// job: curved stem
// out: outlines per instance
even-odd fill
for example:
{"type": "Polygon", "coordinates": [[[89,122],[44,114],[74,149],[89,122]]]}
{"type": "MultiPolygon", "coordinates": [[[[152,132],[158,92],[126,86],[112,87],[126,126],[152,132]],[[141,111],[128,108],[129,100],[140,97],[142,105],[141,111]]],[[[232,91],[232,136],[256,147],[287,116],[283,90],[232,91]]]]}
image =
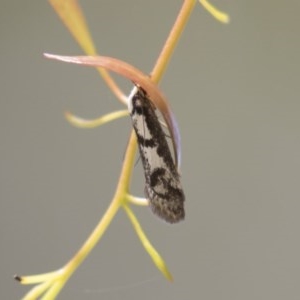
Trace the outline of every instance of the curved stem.
{"type": "MultiPolygon", "coordinates": [[[[123,165],[115,195],[111,203],[103,217],[90,236],[78,252],[70,261],[67,265],[69,277],[86,257],[97,243],[114,217],[127,194],[130,183],[135,154],[137,149],[136,137],[134,131],[132,130],[126,152],[123,165]]],[[[187,22],[191,12],[195,4],[195,0],[185,0],[180,12],[177,18],[169,36],[157,61],[152,73],[152,78],[154,82],[158,82],[164,72],[181,34],[187,22]]]]}
{"type": "MultiPolygon", "coordinates": [[[[132,130],[126,152],[123,165],[115,195],[111,203],[103,217],[88,239],[68,265],[70,276],[78,266],[90,252],[97,243],[114,217],[127,193],[130,182],[135,155],[137,148],[136,138],[133,130],[132,130]]],[[[167,64],[183,30],[187,22],[191,12],[196,2],[195,0],[185,0],[183,5],[167,40],[153,70],[152,75],[153,81],[158,82],[166,68],[167,64]]]]}
{"type": "Polygon", "coordinates": [[[136,152],[136,140],[135,133],[132,131],[129,141],[128,147],[127,147],[117,189],[115,195],[106,212],[94,230],[78,252],[69,262],[65,267],[67,271],[67,277],[70,277],[71,275],[81,263],[85,259],[95,246],[104,233],[122,204],[127,193],[127,189],[129,185],[131,177],[134,160],[136,152]]]}
{"type": "MultiPolygon", "coordinates": [[[[128,203],[128,192],[130,184],[135,155],[137,150],[137,144],[135,132],[132,129],[131,133],[126,151],[122,168],[115,194],[108,208],[100,221],[86,241],[72,259],[61,269],[57,271],[57,278],[55,274],[51,280],[49,280],[37,287],[40,290],[45,288],[44,284],[55,281],[55,284],[47,291],[43,297],[43,299],[54,299],[66,282],[84,260],[90,253],[103,235],[121,206],[123,206],[126,210],[126,200],[128,203]]],[[[196,2],[196,0],[185,0],[182,7],[157,61],[151,75],[152,81],[156,83],[160,80],[165,70],[182,32],[186,24],[196,2]]],[[[161,269],[162,267],[160,261],[157,257],[153,260],[159,263],[161,269]]],[[[49,274],[44,275],[42,274],[36,276],[48,276],[49,274]]],[[[149,245],[146,244],[148,251],[149,245]]],[[[170,279],[172,276],[167,274],[170,279]]],[[[39,279],[35,282],[41,282],[39,279]]],[[[131,220],[135,220],[132,216],[131,220]]],[[[136,222],[132,222],[136,226],[136,222]]],[[[143,241],[147,241],[144,237],[143,241]]],[[[153,252],[152,247],[150,250],[153,252]]],[[[53,0],[55,3],[57,0],[53,0]]]]}

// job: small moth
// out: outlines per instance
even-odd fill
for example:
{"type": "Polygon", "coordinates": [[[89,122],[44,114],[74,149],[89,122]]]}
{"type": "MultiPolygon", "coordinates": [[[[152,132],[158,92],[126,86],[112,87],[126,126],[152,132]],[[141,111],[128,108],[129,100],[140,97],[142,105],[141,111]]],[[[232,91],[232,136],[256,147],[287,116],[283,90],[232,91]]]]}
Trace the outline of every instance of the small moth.
{"type": "Polygon", "coordinates": [[[133,127],[136,134],[141,158],[144,170],[145,178],[145,196],[149,200],[152,211],[167,222],[174,223],[184,219],[185,214],[184,209],[184,204],[185,198],[180,181],[180,177],[171,154],[165,135],[158,118],[155,112],[155,108],[144,89],[138,87],[136,92],[131,98],[129,105],[129,109],[132,120],[133,127]]]}

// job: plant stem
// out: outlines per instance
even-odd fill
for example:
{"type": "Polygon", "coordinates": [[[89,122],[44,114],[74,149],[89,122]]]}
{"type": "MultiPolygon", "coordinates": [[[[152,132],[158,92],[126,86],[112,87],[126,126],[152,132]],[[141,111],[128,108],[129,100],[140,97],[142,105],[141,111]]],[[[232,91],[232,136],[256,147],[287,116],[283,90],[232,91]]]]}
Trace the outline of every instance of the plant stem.
{"type": "MultiPolygon", "coordinates": [[[[137,145],[134,131],[132,131],[130,137],[124,160],[124,163],[122,168],[116,193],[111,203],[103,217],[83,246],[67,265],[69,269],[68,273],[71,275],[79,265],[81,263],[94,247],[105,231],[118,210],[127,192],[131,177],[137,145]]],[[[152,73],[153,82],[158,82],[163,74],[174,50],[176,45],[196,2],[195,0],[185,0],[168,38],[158,59],[152,73]]]]}
{"type": "Polygon", "coordinates": [[[160,54],[152,71],[151,75],[151,79],[156,83],[160,81],[163,74],[164,73],[179,39],[188,21],[190,15],[196,3],[196,0],[185,0],[181,8],[176,20],[170,33],[160,54]]]}
{"type": "Polygon", "coordinates": [[[129,143],[126,151],[120,177],[118,186],[116,190],[116,193],[106,212],[96,227],[87,240],[81,248],[77,253],[69,262],[65,267],[67,271],[69,278],[76,269],[92,250],[95,246],[104,233],[114,217],[121,205],[127,193],[127,189],[130,181],[130,174],[132,174],[132,168],[134,164],[134,159],[136,151],[136,140],[135,133],[131,132],[129,143]]]}
{"type": "MultiPolygon", "coordinates": [[[[135,154],[136,154],[137,146],[135,132],[132,130],[126,152],[118,184],[115,195],[107,210],[94,230],[80,249],[70,261],[66,265],[62,270],[63,274],[62,281],[56,289],[55,294],[57,294],[64,284],[89,254],[98,242],[108,227],[126,197],[130,183],[135,154]]],[[[168,38],[155,65],[152,72],[151,79],[156,83],[160,80],[165,70],[182,32],[186,24],[196,2],[195,0],[185,0],[168,38]]]]}

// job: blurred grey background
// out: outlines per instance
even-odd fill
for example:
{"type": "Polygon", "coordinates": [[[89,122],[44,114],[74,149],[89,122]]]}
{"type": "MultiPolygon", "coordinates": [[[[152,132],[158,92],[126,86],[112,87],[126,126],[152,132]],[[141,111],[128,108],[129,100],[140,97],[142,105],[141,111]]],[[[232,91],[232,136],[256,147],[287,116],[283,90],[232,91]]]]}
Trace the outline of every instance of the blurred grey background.
{"type": "MultiPolygon", "coordinates": [[[[133,207],[148,237],[164,258],[174,277],[174,283],[167,282],[154,266],[138,240],[124,212],[119,212],[102,240],[64,288],[58,299],[229,299],[299,299],[300,263],[300,189],[300,92],[299,51],[300,1],[217,1],[213,4],[230,14],[232,22],[226,26],[217,22],[198,4],[195,9],[161,84],[162,89],[169,99],[179,122],[183,141],[182,179],[186,195],[186,220],[178,225],[167,225],[152,214],[148,208],[133,207]]],[[[20,285],[13,280],[13,274],[35,274],[57,269],[69,260],[85,240],[106,210],[114,193],[131,126],[128,117],[92,130],[73,128],[64,118],[63,113],[68,110],[82,117],[91,118],[122,108],[93,69],[45,60],[41,53],[46,52],[69,55],[83,54],[46,1],[1,0],[0,5],[0,73],[0,135],[1,139],[0,216],[0,299],[20,299],[30,287],[20,285]]],[[[183,1],[90,1],[81,2],[99,53],[125,60],[146,72],[150,72],[183,1]]],[[[142,195],[144,182],[141,166],[138,162],[131,189],[135,194],[142,195]]],[[[129,92],[131,85],[120,79],[120,84],[129,92]]]]}

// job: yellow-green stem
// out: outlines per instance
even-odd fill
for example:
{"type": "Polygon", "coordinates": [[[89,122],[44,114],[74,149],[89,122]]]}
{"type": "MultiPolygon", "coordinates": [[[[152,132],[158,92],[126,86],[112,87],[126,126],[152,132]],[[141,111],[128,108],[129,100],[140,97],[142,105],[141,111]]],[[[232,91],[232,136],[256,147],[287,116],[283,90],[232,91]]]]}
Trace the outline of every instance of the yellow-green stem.
{"type": "MultiPolygon", "coordinates": [[[[69,278],[93,249],[100,239],[106,230],[124,201],[128,201],[127,197],[131,179],[132,169],[134,165],[134,160],[137,148],[135,132],[132,130],[128,144],[116,192],[113,199],[104,215],[92,233],[80,249],[75,255],[63,268],[58,271],[60,274],[56,279],[53,285],[43,297],[44,300],[54,299],[69,278]]],[[[196,2],[196,0],[185,0],[173,27],[152,72],[151,77],[154,83],[159,82],[165,70],[182,32],[186,24],[196,2]]],[[[43,284],[39,287],[43,289],[43,284]]],[[[127,204],[125,202],[125,209],[127,204]]],[[[168,276],[171,278],[170,273],[168,276]]]]}
{"type": "Polygon", "coordinates": [[[118,186],[116,190],[116,193],[112,201],[103,217],[92,233],[84,244],[74,257],[68,263],[65,268],[69,277],[76,269],[92,250],[107,228],[122,204],[125,197],[127,193],[127,188],[130,182],[130,175],[132,172],[133,163],[136,151],[136,138],[134,132],[132,132],[130,137],[129,142],[124,159],[124,163],[122,167],[121,173],[118,186]]]}
{"type": "MultiPolygon", "coordinates": [[[[120,207],[121,204],[126,195],[130,182],[137,145],[134,131],[132,130],[125,156],[124,161],[115,196],[103,217],[88,239],[77,253],[65,267],[69,277],[87,256],[97,243],[105,231],[120,207]]],[[[167,40],[153,70],[151,77],[153,81],[157,83],[160,79],[166,68],[168,62],[175,48],[181,34],[186,24],[196,2],[195,0],[185,0],[183,5],[167,40]]]]}
{"type": "Polygon", "coordinates": [[[151,74],[151,78],[153,82],[158,83],[163,75],[170,60],[173,52],[186,25],[188,21],[190,15],[196,3],[196,0],[185,0],[182,6],[175,22],[160,54],[153,69],[151,74]]]}
{"type": "MultiPolygon", "coordinates": [[[[137,147],[135,134],[132,130],[129,141],[118,185],[115,196],[103,217],[88,239],[77,253],[66,266],[67,270],[70,276],[91,251],[103,234],[117,212],[123,199],[127,192],[130,182],[134,159],[137,147]]],[[[152,72],[152,77],[153,81],[158,82],[160,79],[175,48],[181,34],[186,24],[196,2],[195,0],[185,0],[180,12],[177,18],[169,36],[152,72]]]]}

